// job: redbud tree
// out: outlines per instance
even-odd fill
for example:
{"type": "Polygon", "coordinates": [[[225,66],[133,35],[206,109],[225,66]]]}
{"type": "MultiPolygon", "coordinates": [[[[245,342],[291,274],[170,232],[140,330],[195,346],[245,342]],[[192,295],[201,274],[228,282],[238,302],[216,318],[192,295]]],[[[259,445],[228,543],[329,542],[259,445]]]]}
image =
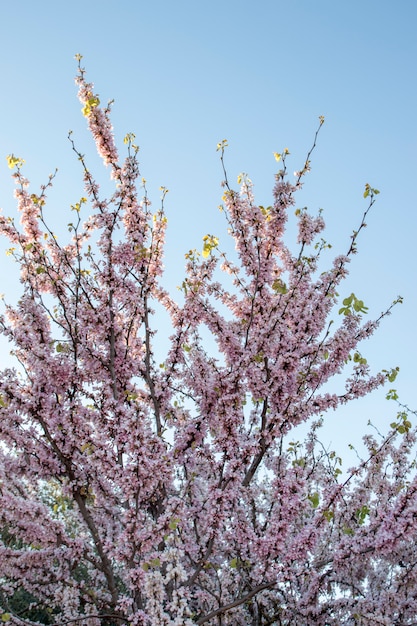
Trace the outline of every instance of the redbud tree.
{"type": "MultiPolygon", "coordinates": [[[[286,174],[287,150],[275,155],[278,167],[271,205],[257,205],[248,176],[240,176],[238,192],[231,187],[224,168],[222,209],[236,253],[225,255],[216,236],[205,235],[201,251],[188,251],[181,293],[173,297],[162,283],[164,241],[167,221],[162,204],[154,213],[140,172],[134,134],[126,135],[123,160],[119,157],[110,120],[110,105],[103,107],[78,58],[78,93],[88,127],[115,189],[106,198],[71,134],[69,139],[85,178],[82,198],[71,198],[73,221],[65,244],[48,226],[47,198],[54,176],[35,194],[29,190],[22,159],[10,155],[20,220],[1,216],[0,229],[21,272],[21,294],[16,305],[4,301],[0,329],[11,345],[16,364],[0,373],[0,614],[3,622],[21,626],[35,624],[191,626],[413,624],[417,622],[416,488],[412,452],[416,436],[405,410],[400,411],[387,434],[366,435],[364,459],[344,473],[338,454],[319,444],[322,415],[395,379],[396,369],[372,373],[358,346],[376,330],[391,306],[374,321],[367,320],[365,303],[353,294],[344,298],[337,293],[378,190],[366,185],[364,215],[346,250],[322,271],[324,220],[305,209],[295,209],[295,198],[310,167],[310,154],[294,179],[286,174]],[[288,213],[295,211],[299,233],[292,252],[284,238],[288,213]],[[167,349],[162,364],[155,356],[158,332],[166,334],[167,349]],[[307,434],[301,443],[292,435],[293,429],[304,422],[307,434]],[[331,380],[343,376],[344,392],[332,392],[331,380]],[[169,315],[170,329],[157,318],[161,308],[169,315]]],[[[223,166],[226,141],[218,145],[223,166]]]]}

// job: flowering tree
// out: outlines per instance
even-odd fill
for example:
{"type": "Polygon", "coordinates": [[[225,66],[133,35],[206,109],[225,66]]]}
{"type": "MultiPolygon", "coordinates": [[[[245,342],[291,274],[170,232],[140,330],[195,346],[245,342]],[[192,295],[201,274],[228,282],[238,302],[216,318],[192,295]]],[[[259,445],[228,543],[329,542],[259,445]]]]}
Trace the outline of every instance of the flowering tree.
{"type": "MultiPolygon", "coordinates": [[[[113,138],[109,106],[103,109],[78,59],[79,98],[93,139],[116,187],[110,199],[101,196],[98,184],[70,135],[70,141],[84,171],[85,195],[72,206],[71,242],[63,245],[47,225],[46,200],[54,175],[38,194],[30,193],[21,158],[10,156],[21,223],[1,216],[0,227],[21,270],[22,294],[16,306],[5,304],[0,329],[12,344],[17,369],[4,369],[0,376],[0,608],[3,622],[17,624],[156,625],[412,624],[417,622],[416,480],[410,475],[415,434],[404,410],[385,436],[366,437],[368,456],[347,474],[342,474],[338,454],[319,446],[320,415],[395,379],[396,369],[372,375],[357,345],[372,334],[387,311],[375,321],[364,321],[366,306],[353,293],[337,306],[338,290],[378,190],[366,185],[367,209],[345,255],[336,257],[327,272],[316,271],[326,244],[319,236],[325,226],[322,218],[299,208],[297,252],[293,254],[283,240],[287,216],[309,166],[309,158],[290,184],[286,171],[287,150],[275,155],[282,168],[277,172],[271,207],[256,205],[249,178],[240,176],[241,191],[232,190],[225,172],[223,210],[237,250],[234,262],[221,251],[216,236],[205,235],[202,253],[191,251],[186,255],[186,272],[179,304],[160,284],[166,219],[162,205],[153,215],[146,190],[138,191],[138,158],[133,133],[125,137],[127,157],[121,162],[113,138]],[[158,319],[153,309],[163,306],[172,323],[165,362],[156,363],[153,350],[158,319]],[[291,439],[292,428],[304,422],[311,426],[303,444],[291,439]],[[327,381],[345,373],[345,392],[332,393],[327,381]],[[215,355],[208,354],[201,339],[203,327],[212,334],[215,355]]],[[[222,164],[226,142],[219,143],[222,164]]]]}

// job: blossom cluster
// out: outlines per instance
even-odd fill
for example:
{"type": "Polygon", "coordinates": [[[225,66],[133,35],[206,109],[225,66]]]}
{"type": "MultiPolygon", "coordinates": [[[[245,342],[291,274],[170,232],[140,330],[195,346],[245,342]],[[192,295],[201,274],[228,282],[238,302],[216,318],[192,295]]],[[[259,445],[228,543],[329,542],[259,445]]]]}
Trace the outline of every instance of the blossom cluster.
{"type": "Polygon", "coordinates": [[[161,285],[166,219],[163,206],[153,214],[145,187],[138,189],[139,165],[132,134],[126,136],[127,157],[120,163],[110,120],[110,108],[102,108],[79,58],[78,92],[94,143],[116,187],[112,197],[103,199],[98,183],[70,137],[84,173],[84,196],[75,205],[70,241],[63,246],[46,224],[47,193],[54,176],[38,195],[30,194],[21,159],[12,158],[20,223],[1,216],[0,231],[9,240],[21,273],[22,293],[17,305],[4,304],[0,330],[11,343],[16,366],[0,372],[0,616],[10,624],[131,624],[137,626],[291,624],[327,626],[345,624],[409,624],[417,620],[415,546],[417,503],[412,451],[417,436],[404,412],[385,437],[366,438],[368,456],[344,476],[339,455],[320,446],[320,416],[394,379],[395,371],[372,373],[357,347],[376,330],[383,316],[366,322],[364,309],[353,296],[337,315],[338,292],[373,198],[346,254],[337,256],[326,271],[320,271],[325,244],[318,239],[324,228],[324,218],[296,208],[299,232],[294,253],[284,239],[287,220],[308,164],[291,183],[285,169],[277,172],[271,207],[256,204],[251,181],[243,175],[237,192],[224,182],[223,209],[236,250],[234,262],[221,250],[218,236],[205,235],[203,253],[188,252],[180,303],[161,285]],[[160,364],[154,355],[161,306],[172,320],[166,357],[160,364]],[[310,432],[302,444],[291,437],[294,427],[308,423],[310,432]],[[334,376],[345,376],[345,391],[335,392],[330,384],[334,376]],[[203,338],[208,331],[217,347],[211,355],[203,338]]]}

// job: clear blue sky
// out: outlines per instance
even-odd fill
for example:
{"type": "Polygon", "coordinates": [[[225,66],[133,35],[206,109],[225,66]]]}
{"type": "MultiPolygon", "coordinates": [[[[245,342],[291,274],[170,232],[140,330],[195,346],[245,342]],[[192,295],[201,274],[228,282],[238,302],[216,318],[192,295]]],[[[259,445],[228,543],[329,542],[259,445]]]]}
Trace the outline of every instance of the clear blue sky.
{"type": "MultiPolygon", "coordinates": [[[[221,170],[215,143],[228,138],[227,166],[231,181],[243,170],[253,179],[259,204],[269,204],[276,165],[272,153],[288,146],[291,153],[290,169],[300,169],[312,141],[320,114],[326,119],[299,204],[315,210],[322,206],[328,227],[326,237],[335,252],[344,252],[366,206],[361,194],[367,181],[382,192],[359,242],[359,253],[351,269],[351,276],[341,295],[354,291],[376,316],[400,293],[406,300],[383,325],[376,337],[361,349],[375,369],[400,365],[402,371],[396,385],[404,402],[417,409],[415,352],[417,348],[416,312],[416,251],[417,215],[415,178],[417,143],[415,67],[417,63],[417,3],[412,0],[352,0],[345,2],[332,0],[266,1],[211,0],[205,3],[194,0],[132,0],[117,3],[103,0],[61,2],[21,0],[18,4],[3,3],[0,14],[1,75],[0,128],[0,206],[10,215],[15,209],[5,156],[12,152],[26,160],[25,171],[37,188],[56,166],[60,171],[49,208],[65,231],[69,206],[82,196],[79,167],[66,138],[70,127],[81,150],[90,150],[73,80],[76,68],[74,54],[79,52],[102,100],[115,99],[113,120],[118,138],[133,130],[141,147],[142,175],[147,178],[151,197],[157,206],[160,184],[170,189],[166,204],[169,223],[167,253],[168,279],[173,286],[182,282],[184,251],[201,245],[201,237],[209,231],[225,241],[225,226],[217,210],[221,195],[221,170]]],[[[381,393],[353,405],[332,422],[343,440],[362,430],[368,419],[389,420],[395,410],[381,393]]],[[[1,258],[1,292],[17,291],[6,257],[1,258]]]]}

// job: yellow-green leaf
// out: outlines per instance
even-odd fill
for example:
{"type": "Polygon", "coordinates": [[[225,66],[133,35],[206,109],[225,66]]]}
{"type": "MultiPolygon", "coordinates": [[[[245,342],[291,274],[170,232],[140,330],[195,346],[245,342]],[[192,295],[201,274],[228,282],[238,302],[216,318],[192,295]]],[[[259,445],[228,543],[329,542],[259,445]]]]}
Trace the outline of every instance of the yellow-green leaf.
{"type": "Polygon", "coordinates": [[[313,508],[317,508],[319,504],[319,494],[316,492],[308,496],[308,498],[311,503],[313,507],[313,508]]]}
{"type": "Polygon", "coordinates": [[[23,165],[25,161],[19,157],[15,157],[13,153],[12,155],[8,155],[6,158],[7,162],[9,168],[12,169],[16,166],[20,166],[19,167],[23,165]]]}
{"type": "Polygon", "coordinates": [[[180,519],[178,518],[174,518],[170,521],[169,526],[170,530],[176,530],[180,521],[180,519]]]}

